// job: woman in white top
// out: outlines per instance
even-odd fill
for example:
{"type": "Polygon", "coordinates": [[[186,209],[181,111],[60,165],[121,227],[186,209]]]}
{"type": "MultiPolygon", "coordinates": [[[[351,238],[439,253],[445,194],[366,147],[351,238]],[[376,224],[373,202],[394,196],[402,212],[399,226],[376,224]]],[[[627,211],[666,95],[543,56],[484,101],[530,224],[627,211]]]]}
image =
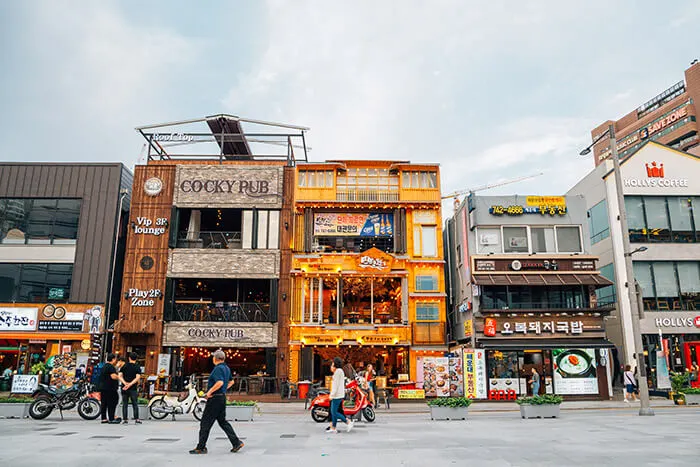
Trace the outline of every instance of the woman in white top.
{"type": "Polygon", "coordinates": [[[342,368],[343,364],[341,357],[335,357],[331,365],[331,370],[333,373],[330,396],[331,402],[330,412],[331,414],[331,421],[330,426],[325,430],[333,433],[337,433],[336,426],[338,420],[344,421],[347,425],[347,432],[350,432],[353,426],[353,421],[346,418],[345,415],[338,412],[345,397],[345,374],[342,368]]]}

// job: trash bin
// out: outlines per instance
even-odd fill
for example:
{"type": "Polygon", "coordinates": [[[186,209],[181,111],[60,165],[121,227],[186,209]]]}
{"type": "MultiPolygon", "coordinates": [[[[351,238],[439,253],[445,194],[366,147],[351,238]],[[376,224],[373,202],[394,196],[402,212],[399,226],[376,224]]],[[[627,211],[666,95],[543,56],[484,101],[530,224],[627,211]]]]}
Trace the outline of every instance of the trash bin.
{"type": "Polygon", "coordinates": [[[301,399],[306,399],[310,386],[311,382],[309,381],[302,381],[298,382],[298,397],[301,399]]]}

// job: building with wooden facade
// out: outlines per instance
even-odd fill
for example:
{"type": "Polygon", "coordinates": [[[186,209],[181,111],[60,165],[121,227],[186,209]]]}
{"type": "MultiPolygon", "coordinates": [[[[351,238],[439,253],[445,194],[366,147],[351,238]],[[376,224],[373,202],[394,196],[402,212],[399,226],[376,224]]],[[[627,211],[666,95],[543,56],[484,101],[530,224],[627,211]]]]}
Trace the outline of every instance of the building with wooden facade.
{"type": "Polygon", "coordinates": [[[297,159],[304,160],[303,139],[304,127],[276,126],[275,134],[269,134],[269,126],[225,114],[202,119],[138,128],[149,144],[148,163],[136,167],[122,293],[122,312],[115,326],[115,346],[120,352],[135,351],[145,355],[146,374],[157,374],[167,383],[180,383],[182,377],[209,373],[212,367],[210,353],[219,347],[226,351],[228,363],[235,375],[260,375],[260,379],[245,381],[275,391],[277,378],[286,376],[286,366],[277,351],[282,329],[286,328],[288,287],[294,170],[297,159]],[[267,133],[243,133],[242,122],[267,128],[267,133]]]}

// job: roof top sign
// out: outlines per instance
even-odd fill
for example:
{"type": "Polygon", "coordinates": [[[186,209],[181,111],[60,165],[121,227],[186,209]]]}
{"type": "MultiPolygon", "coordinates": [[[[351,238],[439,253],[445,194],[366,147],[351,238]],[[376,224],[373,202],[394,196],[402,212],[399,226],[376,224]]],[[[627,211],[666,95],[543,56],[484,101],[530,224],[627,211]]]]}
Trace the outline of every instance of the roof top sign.
{"type": "Polygon", "coordinates": [[[622,164],[622,183],[625,194],[662,194],[695,195],[700,194],[700,160],[694,156],[678,151],[673,150],[657,144],[649,144],[642,149],[622,164]]]}

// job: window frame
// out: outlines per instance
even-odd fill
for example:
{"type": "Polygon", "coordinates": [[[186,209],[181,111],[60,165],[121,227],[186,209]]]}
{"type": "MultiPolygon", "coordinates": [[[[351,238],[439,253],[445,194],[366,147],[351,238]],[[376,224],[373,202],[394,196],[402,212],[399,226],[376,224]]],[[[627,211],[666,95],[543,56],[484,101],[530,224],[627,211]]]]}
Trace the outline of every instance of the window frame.
{"type": "Polygon", "coordinates": [[[438,275],[435,271],[430,273],[422,274],[415,274],[414,290],[417,292],[439,292],[439,280],[438,275]],[[421,282],[429,278],[431,282],[431,288],[424,289],[419,287],[419,284],[424,284],[421,282]]]}
{"type": "Polygon", "coordinates": [[[413,252],[415,257],[434,258],[439,257],[438,229],[436,224],[413,224],[413,252]],[[424,230],[426,228],[430,228],[434,229],[434,234],[435,255],[425,255],[424,230]],[[416,235],[417,231],[419,235],[416,235]],[[419,248],[415,247],[419,246],[419,248]]]}
{"type": "Polygon", "coordinates": [[[8,202],[20,202],[24,204],[23,208],[24,212],[21,222],[21,228],[17,226],[18,219],[13,219],[14,224],[10,229],[8,224],[7,232],[0,231],[0,247],[3,245],[75,245],[79,237],[81,223],[83,202],[82,198],[18,198],[2,197],[0,200],[5,202],[5,211],[0,213],[0,227],[4,224],[8,210],[7,208],[8,202]],[[60,211],[59,208],[61,201],[74,201],[77,205],[77,216],[75,220],[75,238],[64,238],[64,236],[58,237],[56,229],[58,215],[60,211]],[[35,204],[49,201],[54,203],[50,213],[50,224],[43,225],[50,225],[47,236],[37,236],[37,238],[32,238],[32,227],[30,224],[30,216],[34,211],[35,204]],[[7,241],[6,237],[7,233],[12,230],[19,230],[25,238],[21,239],[7,241]]]}
{"type": "Polygon", "coordinates": [[[415,322],[440,322],[440,304],[436,302],[417,301],[415,305],[415,322]],[[435,315],[434,319],[430,318],[419,317],[419,308],[429,308],[434,309],[435,315]]]}

